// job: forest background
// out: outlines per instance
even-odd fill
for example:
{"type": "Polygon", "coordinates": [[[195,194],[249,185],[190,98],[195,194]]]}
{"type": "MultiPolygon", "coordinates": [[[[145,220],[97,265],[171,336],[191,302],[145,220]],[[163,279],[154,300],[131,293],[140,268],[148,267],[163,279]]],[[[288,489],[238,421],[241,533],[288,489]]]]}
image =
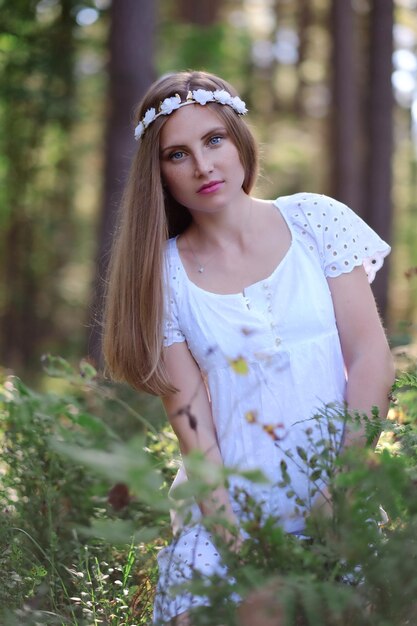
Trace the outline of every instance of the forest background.
{"type": "MultiPolygon", "coordinates": [[[[414,347],[417,316],[417,0],[90,0],[0,0],[0,535],[0,625],[53,624],[131,626],[150,623],[156,575],[155,555],[171,538],[167,492],[178,465],[177,448],[158,401],[99,378],[90,364],[100,365],[100,313],[105,274],[121,193],[133,151],[133,111],[138,100],[156,76],[177,69],[200,68],[219,73],[235,85],[250,110],[247,118],[261,146],[262,169],[256,192],[267,199],[303,190],[331,194],[357,211],[394,248],[373,286],[393,349],[412,358],[404,363],[411,372],[399,379],[400,401],[389,414],[397,420],[386,425],[385,449],[392,450],[340,472],[343,487],[359,488],[360,508],[333,493],[333,526],[322,534],[323,551],[293,543],[273,528],[258,532],[236,566],[243,598],[261,581],[278,581],[278,595],[288,598],[288,611],[301,611],[308,626],[346,624],[346,611],[356,626],[404,625],[416,622],[417,507],[414,500],[417,477],[417,403],[414,347]],[[370,537],[364,526],[382,502],[392,517],[383,534],[370,537]],[[346,564],[346,575],[356,577],[358,562],[367,576],[365,585],[339,587],[341,562],[346,564]]],[[[334,478],[333,466],[322,449],[313,459],[298,451],[310,471],[334,478]]],[[[214,581],[210,594],[214,609],[236,611],[223,602],[228,589],[214,581]]],[[[188,497],[207,488],[207,467],[196,462],[197,481],[190,483],[188,497]]],[[[202,623],[235,624],[235,615],[223,613],[202,623]]],[[[247,612],[238,625],[253,623],[247,612]]]]}
{"type": "Polygon", "coordinates": [[[183,68],[201,68],[217,72],[235,84],[250,109],[249,121],[261,145],[263,167],[257,191],[262,197],[274,197],[304,190],[330,194],[350,205],[393,246],[393,252],[374,288],[393,345],[411,343],[417,312],[417,294],[413,269],[417,264],[416,227],[417,201],[417,13],[415,0],[297,0],[216,0],[211,1],[97,0],[83,3],[75,0],[0,1],[0,318],[1,322],[0,359],[2,366],[35,381],[43,353],[59,354],[72,360],[86,355],[100,361],[100,304],[106,265],[121,191],[134,147],[132,129],[133,108],[151,81],[159,74],[183,68]]]}

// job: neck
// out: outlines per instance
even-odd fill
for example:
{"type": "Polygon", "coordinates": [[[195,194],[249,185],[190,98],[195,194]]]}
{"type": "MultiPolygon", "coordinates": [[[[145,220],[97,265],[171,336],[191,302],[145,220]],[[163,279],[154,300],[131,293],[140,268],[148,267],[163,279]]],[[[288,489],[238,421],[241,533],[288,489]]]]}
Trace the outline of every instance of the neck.
{"type": "Polygon", "coordinates": [[[245,193],[240,204],[237,208],[223,211],[215,214],[201,214],[193,215],[193,220],[188,233],[201,248],[208,247],[216,247],[221,248],[225,247],[231,243],[242,243],[247,235],[252,213],[253,205],[253,199],[245,193]]]}

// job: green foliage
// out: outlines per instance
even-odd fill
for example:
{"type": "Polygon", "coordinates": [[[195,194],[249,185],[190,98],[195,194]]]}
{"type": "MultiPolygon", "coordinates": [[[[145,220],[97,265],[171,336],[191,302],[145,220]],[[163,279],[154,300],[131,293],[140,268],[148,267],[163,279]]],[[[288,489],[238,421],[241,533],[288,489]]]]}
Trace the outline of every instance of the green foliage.
{"type": "MultiPolygon", "coordinates": [[[[59,347],[68,354],[72,350],[80,354],[79,345],[84,339],[85,306],[89,267],[84,252],[86,244],[85,223],[80,223],[76,202],[81,177],[76,174],[88,134],[81,130],[81,139],[74,133],[80,125],[84,105],[80,66],[84,52],[82,30],[75,19],[82,5],[74,0],[46,1],[21,0],[1,3],[0,53],[0,318],[3,332],[0,338],[0,351],[6,364],[20,372],[37,367],[40,353],[59,347]]],[[[89,38],[89,55],[96,54],[94,38],[89,38]]],[[[94,120],[99,116],[95,94],[94,120]]]]}
{"type": "MultiPolygon", "coordinates": [[[[98,615],[103,610],[106,614],[106,623],[116,625],[126,623],[126,602],[133,603],[135,592],[151,594],[150,577],[155,564],[144,566],[149,560],[153,545],[161,542],[160,536],[167,533],[167,514],[166,479],[171,480],[173,470],[168,462],[161,468],[161,450],[155,430],[132,404],[127,412],[123,396],[118,400],[112,387],[96,379],[96,371],[83,361],[77,371],[61,358],[49,358],[44,360],[47,373],[64,381],[66,390],[59,394],[34,392],[17,378],[7,378],[0,387],[0,416],[2,487],[0,491],[0,536],[2,548],[0,555],[0,622],[7,617],[8,623],[28,624],[37,619],[42,623],[90,623],[87,602],[92,602],[98,615]],[[104,567],[123,570],[123,588],[105,578],[100,564],[103,560],[109,564],[104,567]],[[133,424],[138,432],[145,433],[144,422],[151,434],[130,440],[133,424]],[[71,599],[82,592],[91,595],[80,603],[71,599]],[[113,429],[110,419],[117,425],[124,419],[125,429],[113,429]],[[139,501],[134,490],[148,495],[139,501]],[[69,458],[68,451],[74,450],[79,459],[69,458]],[[107,482],[101,478],[99,469],[105,469],[107,482]],[[110,532],[104,522],[114,520],[110,532]],[[95,471],[89,471],[84,460],[95,467],[95,471]],[[124,483],[132,483],[128,492],[124,483]],[[158,451],[153,453],[153,440],[158,451]],[[62,446],[66,448],[66,455],[61,453],[62,446]],[[108,600],[103,604],[103,593],[108,600]],[[134,539],[135,547],[129,544],[134,539]],[[80,591],[80,580],[84,586],[80,591]]],[[[165,451],[172,456],[173,438],[168,436],[165,451]]],[[[149,617],[150,603],[139,610],[149,617]]]]}
{"type": "MultiPolygon", "coordinates": [[[[191,480],[176,491],[175,500],[168,499],[167,489],[175,472],[177,448],[171,431],[155,430],[154,420],[118,396],[122,391],[97,378],[95,370],[85,362],[76,370],[61,358],[48,358],[44,367],[65,387],[62,393],[35,393],[17,379],[6,379],[1,390],[1,417],[3,472],[0,523],[0,589],[1,619],[9,624],[108,624],[112,626],[150,624],[156,576],[155,553],[169,541],[168,508],[186,509],[197,493],[201,498],[237,470],[214,467],[198,454],[191,456],[188,467],[191,480]],[[113,429],[108,417],[109,402],[115,423],[133,420],[126,428],[113,429]]],[[[383,429],[377,453],[368,448],[349,449],[338,455],[334,423],[338,413],[330,405],[306,424],[307,436],[317,422],[322,427],[323,439],[307,449],[285,450],[285,440],[279,443],[286,460],[282,462],[280,480],[287,496],[307,512],[305,537],[288,535],[242,490],[248,520],[242,524],[247,538],[238,553],[216,534],[216,543],[231,574],[229,578],[203,577],[195,570],[187,588],[210,599],[210,606],[195,610],[193,625],[218,624],[246,626],[253,610],[262,624],[262,612],[282,613],[285,626],[405,626],[414,622],[416,609],[417,520],[416,479],[417,422],[403,413],[403,399],[409,409],[417,404],[416,377],[411,374],[396,384],[397,402],[391,414],[401,415],[401,421],[382,421],[375,410],[373,416],[344,415],[351,427],[364,425],[370,440],[383,429]],[[311,488],[307,500],[300,498],[289,481],[288,467],[292,462],[309,477],[311,488]],[[235,593],[243,600],[237,607],[235,593]]],[[[204,522],[214,533],[223,522],[221,513],[204,522]]],[[[244,474],[248,479],[261,482],[265,478],[254,472],[244,474]]]]}
{"type": "MultiPolygon", "coordinates": [[[[251,39],[247,30],[240,28],[233,28],[230,24],[218,23],[208,26],[200,26],[193,24],[179,23],[168,18],[160,24],[158,35],[158,57],[159,69],[161,73],[186,69],[202,69],[223,76],[238,86],[242,80],[242,76],[249,70],[248,63],[250,56],[251,39]]],[[[241,94],[247,96],[244,82],[241,86],[241,94]]]]}

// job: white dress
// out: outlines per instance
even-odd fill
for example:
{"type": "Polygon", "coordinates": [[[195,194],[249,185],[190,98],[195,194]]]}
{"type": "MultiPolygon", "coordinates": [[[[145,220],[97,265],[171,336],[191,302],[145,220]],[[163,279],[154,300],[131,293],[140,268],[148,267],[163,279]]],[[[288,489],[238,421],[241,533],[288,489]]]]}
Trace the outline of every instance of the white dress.
{"type": "MultiPolygon", "coordinates": [[[[166,318],[164,324],[164,345],[185,341],[205,377],[224,465],[248,469],[260,468],[269,480],[268,484],[256,484],[232,476],[230,487],[233,508],[239,519],[245,518],[237,492],[239,486],[261,502],[265,516],[273,515],[286,532],[303,533],[304,518],[300,500],[311,502],[311,483],[296,462],[291,462],[285,451],[309,447],[308,428],[313,427],[313,439],[323,436],[313,416],[328,406],[343,407],[346,382],[345,369],[327,277],[336,277],[363,263],[370,282],[391,248],[346,205],[323,195],[301,193],[279,198],[274,203],[287,223],[292,239],[289,250],[270,276],[245,288],[241,293],[218,295],[196,286],[188,277],[180,258],[175,238],[168,240],[166,249],[167,279],[166,318]],[[298,499],[287,497],[288,490],[277,486],[282,479],[280,464],[284,459],[292,488],[298,499]],[[241,374],[239,364],[248,371],[241,374]]],[[[182,528],[179,516],[173,518],[175,537],[173,543],[158,554],[160,576],[154,610],[154,623],[163,623],[191,607],[205,604],[205,598],[184,593],[170,594],[170,587],[186,581],[194,568],[204,574],[226,573],[210,534],[198,521],[201,516],[197,504],[193,508],[193,523],[182,528]]],[[[341,443],[343,424],[341,420],[334,438],[341,443]]],[[[173,485],[187,479],[183,469],[173,485]]]]}

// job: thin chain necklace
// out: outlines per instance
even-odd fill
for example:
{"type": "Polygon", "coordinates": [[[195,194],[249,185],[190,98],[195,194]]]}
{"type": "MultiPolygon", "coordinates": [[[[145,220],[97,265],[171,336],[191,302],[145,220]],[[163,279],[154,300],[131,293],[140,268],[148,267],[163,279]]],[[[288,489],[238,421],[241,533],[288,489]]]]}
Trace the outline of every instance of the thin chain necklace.
{"type": "MultiPolygon", "coordinates": [[[[193,256],[196,262],[198,267],[197,270],[200,274],[204,273],[206,267],[214,257],[215,253],[211,256],[209,258],[204,265],[201,262],[198,258],[193,248],[187,235],[186,233],[184,236],[190,249],[193,256]]],[[[251,197],[251,202],[249,208],[249,212],[247,220],[248,223],[250,218],[253,203],[253,199],[251,197]]]]}
{"type": "Polygon", "coordinates": [[[187,235],[185,233],[185,238],[193,256],[196,261],[198,266],[197,271],[201,274],[204,272],[205,268],[214,256],[214,254],[210,257],[204,265],[201,262],[198,258],[194,251],[193,247],[192,247],[187,235]]]}

